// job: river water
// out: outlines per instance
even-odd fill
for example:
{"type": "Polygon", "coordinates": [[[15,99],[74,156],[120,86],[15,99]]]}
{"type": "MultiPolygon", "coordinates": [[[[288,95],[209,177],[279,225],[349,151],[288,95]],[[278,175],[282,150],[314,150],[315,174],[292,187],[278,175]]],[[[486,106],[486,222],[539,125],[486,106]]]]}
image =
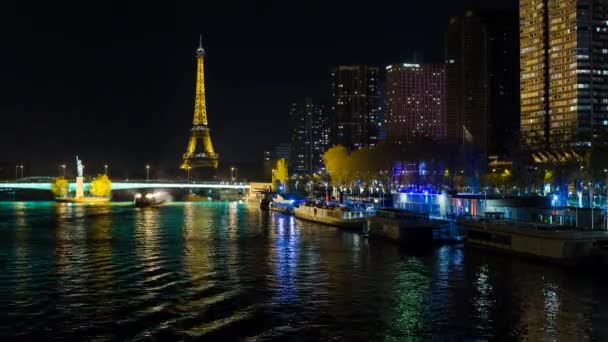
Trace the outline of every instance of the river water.
{"type": "Polygon", "coordinates": [[[0,339],[38,340],[59,339],[84,340],[179,340],[200,338],[206,340],[413,340],[608,340],[608,277],[567,270],[545,264],[473,250],[462,246],[440,246],[418,250],[407,250],[382,241],[370,241],[355,234],[273,213],[261,212],[257,207],[235,202],[194,203],[175,203],[159,208],[137,209],[118,203],[102,206],[84,206],[39,202],[3,202],[0,206],[0,339]]]}

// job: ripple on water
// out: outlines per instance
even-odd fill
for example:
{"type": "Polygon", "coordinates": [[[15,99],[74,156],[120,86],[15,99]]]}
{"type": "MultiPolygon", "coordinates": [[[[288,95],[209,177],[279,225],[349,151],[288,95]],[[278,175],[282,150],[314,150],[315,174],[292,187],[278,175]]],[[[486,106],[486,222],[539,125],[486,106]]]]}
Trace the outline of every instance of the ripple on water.
{"type": "Polygon", "coordinates": [[[450,246],[418,250],[401,249],[383,242],[371,241],[350,233],[273,213],[261,213],[257,208],[235,203],[178,203],[155,210],[135,210],[125,205],[91,206],[64,206],[51,203],[0,203],[0,313],[0,336],[29,340],[69,339],[74,340],[140,340],[144,339],[267,340],[414,340],[447,339],[608,340],[608,298],[601,277],[576,274],[541,264],[450,246]]]}

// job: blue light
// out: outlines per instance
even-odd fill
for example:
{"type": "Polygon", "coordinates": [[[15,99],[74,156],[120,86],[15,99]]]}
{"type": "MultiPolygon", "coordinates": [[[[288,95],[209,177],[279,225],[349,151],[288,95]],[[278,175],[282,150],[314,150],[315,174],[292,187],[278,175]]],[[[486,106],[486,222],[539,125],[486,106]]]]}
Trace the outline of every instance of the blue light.
{"type": "Polygon", "coordinates": [[[553,207],[558,205],[559,201],[559,196],[555,194],[555,195],[552,196],[551,205],[553,207]]]}

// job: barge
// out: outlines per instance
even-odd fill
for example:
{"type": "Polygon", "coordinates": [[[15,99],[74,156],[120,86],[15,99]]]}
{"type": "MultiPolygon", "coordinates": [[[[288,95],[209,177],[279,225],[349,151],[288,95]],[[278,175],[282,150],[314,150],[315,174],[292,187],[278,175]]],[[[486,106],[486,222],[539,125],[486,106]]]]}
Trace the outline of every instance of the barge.
{"type": "Polygon", "coordinates": [[[441,229],[450,224],[449,221],[437,220],[431,219],[428,213],[422,213],[399,209],[385,208],[376,211],[376,215],[367,219],[367,232],[371,238],[382,238],[403,244],[431,243],[435,240],[435,236],[441,229]]]}
{"type": "Polygon", "coordinates": [[[283,195],[279,194],[271,200],[269,204],[270,210],[277,212],[288,214],[292,214],[295,207],[304,202],[304,199],[298,196],[292,195],[283,195]]]}
{"type": "Polygon", "coordinates": [[[361,210],[354,208],[350,208],[331,203],[324,203],[306,202],[308,203],[303,203],[293,209],[294,216],[301,219],[324,224],[343,228],[361,231],[365,227],[367,217],[374,215],[374,212],[365,209],[361,210]]]}
{"type": "Polygon", "coordinates": [[[597,231],[583,230],[572,227],[538,224],[512,222],[500,219],[486,220],[460,220],[459,224],[466,230],[465,245],[536,258],[564,265],[577,265],[589,262],[600,262],[605,263],[608,259],[608,231],[597,231]]]}

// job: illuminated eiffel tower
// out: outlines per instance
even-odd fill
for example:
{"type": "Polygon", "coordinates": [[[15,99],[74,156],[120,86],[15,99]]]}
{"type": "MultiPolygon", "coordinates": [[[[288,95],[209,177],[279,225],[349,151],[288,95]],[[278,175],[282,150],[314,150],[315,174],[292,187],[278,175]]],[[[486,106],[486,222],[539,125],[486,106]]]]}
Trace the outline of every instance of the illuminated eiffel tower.
{"type": "Polygon", "coordinates": [[[210,135],[210,130],[208,126],[206,107],[204,77],[204,62],[205,52],[202,46],[202,37],[201,39],[196,54],[197,61],[195,103],[193,125],[188,146],[186,151],[183,155],[183,162],[180,168],[185,170],[196,169],[206,169],[214,172],[218,165],[218,154],[214,151],[210,135]]]}

